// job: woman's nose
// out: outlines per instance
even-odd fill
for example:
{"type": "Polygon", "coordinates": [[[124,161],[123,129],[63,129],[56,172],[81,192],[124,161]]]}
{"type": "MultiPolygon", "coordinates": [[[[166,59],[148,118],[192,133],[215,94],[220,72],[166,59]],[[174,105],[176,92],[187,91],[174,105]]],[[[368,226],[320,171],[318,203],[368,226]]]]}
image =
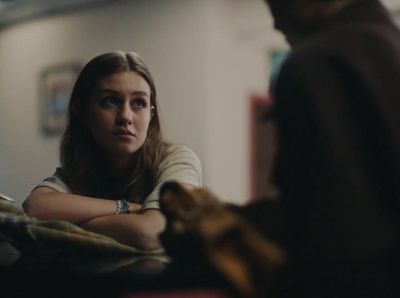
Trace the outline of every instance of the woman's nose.
{"type": "Polygon", "coordinates": [[[120,108],[117,119],[119,123],[124,124],[131,124],[133,121],[133,112],[128,104],[125,104],[120,107],[120,108]]]}

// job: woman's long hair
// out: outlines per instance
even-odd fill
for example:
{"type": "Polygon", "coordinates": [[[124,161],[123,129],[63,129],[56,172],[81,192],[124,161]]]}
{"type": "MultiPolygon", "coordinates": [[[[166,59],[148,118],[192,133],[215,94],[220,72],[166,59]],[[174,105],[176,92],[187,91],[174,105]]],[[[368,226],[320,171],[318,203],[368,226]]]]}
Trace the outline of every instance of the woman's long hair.
{"type": "Polygon", "coordinates": [[[92,196],[116,198],[121,198],[140,203],[153,189],[158,167],[165,156],[168,144],[163,141],[158,113],[155,84],[149,71],[139,56],[133,52],[113,52],[100,55],[88,62],[79,75],[72,92],[69,105],[69,117],[67,127],[61,142],[60,157],[63,178],[73,193],[92,196]],[[112,186],[108,188],[109,180],[101,168],[104,163],[99,157],[98,148],[87,126],[82,120],[86,117],[90,100],[94,89],[102,78],[122,71],[134,71],[146,80],[150,88],[150,104],[154,107],[152,117],[148,128],[147,137],[143,145],[135,154],[135,165],[130,176],[123,184],[113,188],[112,186]]]}

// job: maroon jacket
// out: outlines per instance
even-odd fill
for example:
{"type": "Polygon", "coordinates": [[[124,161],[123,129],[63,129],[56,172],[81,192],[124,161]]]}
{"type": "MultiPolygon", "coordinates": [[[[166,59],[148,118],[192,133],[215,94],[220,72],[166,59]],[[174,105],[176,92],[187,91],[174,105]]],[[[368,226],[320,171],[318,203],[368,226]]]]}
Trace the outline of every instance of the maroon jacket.
{"type": "Polygon", "coordinates": [[[291,286],[298,297],[399,297],[400,267],[399,223],[400,219],[400,31],[394,24],[385,9],[375,0],[367,0],[349,7],[328,25],[322,28],[299,48],[295,49],[282,67],[274,91],[276,104],[274,113],[278,129],[279,141],[279,154],[276,164],[276,182],[282,192],[283,208],[288,211],[290,241],[291,261],[291,286]]]}

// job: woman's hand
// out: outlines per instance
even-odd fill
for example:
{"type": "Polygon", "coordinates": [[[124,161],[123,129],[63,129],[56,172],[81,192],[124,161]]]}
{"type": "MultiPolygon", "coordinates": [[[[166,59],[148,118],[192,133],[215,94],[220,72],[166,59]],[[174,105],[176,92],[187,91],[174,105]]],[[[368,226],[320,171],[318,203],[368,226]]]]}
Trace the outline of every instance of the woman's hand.
{"type": "Polygon", "coordinates": [[[142,204],[134,203],[129,203],[128,212],[131,213],[139,213],[142,207],[142,204]]]}

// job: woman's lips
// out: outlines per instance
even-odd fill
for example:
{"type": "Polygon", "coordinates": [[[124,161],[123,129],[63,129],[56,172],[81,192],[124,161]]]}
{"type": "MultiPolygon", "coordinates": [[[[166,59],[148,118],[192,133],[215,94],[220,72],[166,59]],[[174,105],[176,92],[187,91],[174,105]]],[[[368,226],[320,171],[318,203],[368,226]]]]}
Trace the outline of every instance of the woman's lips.
{"type": "Polygon", "coordinates": [[[126,138],[130,139],[135,137],[135,133],[134,135],[132,132],[125,130],[117,130],[119,131],[115,131],[113,134],[118,137],[125,138],[126,138]]]}

